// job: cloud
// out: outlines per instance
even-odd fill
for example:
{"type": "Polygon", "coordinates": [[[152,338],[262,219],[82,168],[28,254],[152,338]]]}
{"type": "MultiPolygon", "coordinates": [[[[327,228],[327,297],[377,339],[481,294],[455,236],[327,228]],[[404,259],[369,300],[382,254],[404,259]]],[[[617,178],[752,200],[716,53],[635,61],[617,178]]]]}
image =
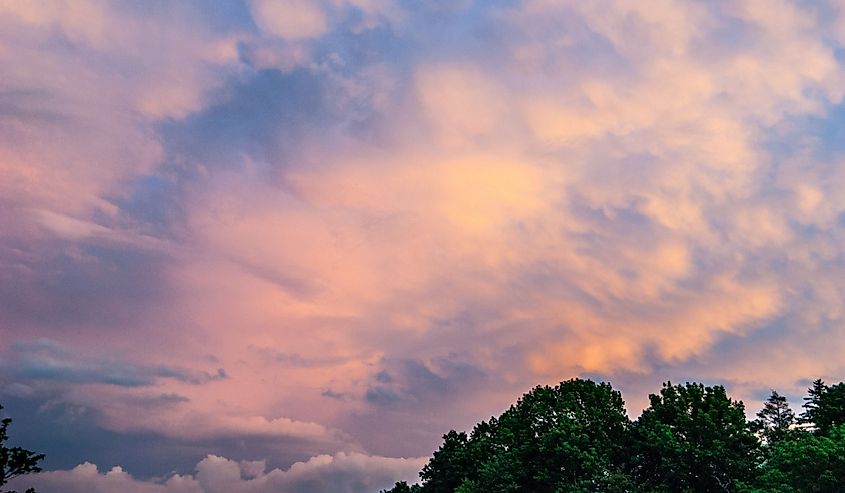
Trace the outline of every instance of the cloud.
{"type": "Polygon", "coordinates": [[[312,2],[301,0],[286,0],[279,2],[257,0],[252,2],[254,18],[259,26],[270,33],[291,40],[306,39],[320,36],[327,31],[327,22],[325,13],[318,2],[312,2]]]}
{"type": "Polygon", "coordinates": [[[132,180],[153,171],[164,156],[152,123],[161,118],[180,118],[202,107],[213,89],[219,85],[219,76],[238,64],[233,35],[212,33],[199,22],[187,29],[183,23],[192,16],[191,8],[151,9],[143,17],[130,9],[99,2],[81,1],[72,6],[45,2],[9,3],[0,8],[0,23],[3,27],[2,64],[22,68],[6,75],[0,88],[4,100],[9,101],[0,117],[4,137],[0,151],[4,179],[0,183],[5,200],[17,205],[45,209],[45,214],[63,212],[79,213],[94,210],[114,214],[113,197],[132,180]],[[65,50],[41,50],[52,39],[65,50]]]}
{"type": "Polygon", "coordinates": [[[372,404],[380,406],[387,406],[397,402],[402,399],[397,392],[389,388],[383,387],[369,387],[365,394],[365,399],[372,404]]]}
{"type": "Polygon", "coordinates": [[[199,385],[227,378],[225,370],[221,368],[214,373],[200,372],[166,366],[148,367],[115,360],[98,360],[78,354],[57,341],[48,339],[38,339],[29,341],[15,341],[10,344],[13,351],[13,358],[4,360],[0,358],[0,365],[7,377],[21,381],[47,381],[82,384],[103,384],[127,387],[153,386],[159,378],[167,378],[194,385],[199,385]]]}
{"type": "Polygon", "coordinates": [[[271,418],[255,415],[235,415],[196,409],[191,406],[182,406],[175,408],[157,410],[154,414],[142,409],[134,412],[130,409],[112,410],[112,414],[105,417],[105,422],[111,429],[125,433],[130,432],[138,432],[153,433],[179,440],[198,441],[221,438],[248,437],[262,437],[271,439],[288,438],[307,440],[325,446],[326,443],[336,446],[342,446],[345,438],[342,433],[328,428],[318,423],[290,419],[285,417],[271,418]]]}
{"type": "Polygon", "coordinates": [[[348,395],[349,394],[336,392],[330,389],[326,389],[321,392],[321,396],[333,399],[337,399],[342,400],[348,397],[348,395]]]}
{"type": "Polygon", "coordinates": [[[57,492],[71,493],[80,492],[171,493],[214,493],[218,492],[237,493],[305,493],[329,491],[342,491],[351,493],[375,491],[391,486],[397,478],[413,481],[425,459],[406,459],[339,453],[340,454],[315,456],[303,462],[297,462],[286,470],[274,469],[267,471],[263,461],[236,462],[222,457],[210,455],[196,465],[196,475],[174,475],[160,481],[145,481],[134,478],[118,466],[101,474],[95,464],[86,463],[66,471],[52,471],[26,477],[10,483],[10,487],[31,486],[46,493],[57,492]]]}
{"type": "MultiPolygon", "coordinates": [[[[72,7],[30,2],[0,6],[0,63],[13,68],[0,84],[0,326],[4,374],[14,395],[40,400],[44,388],[61,391],[50,400],[90,408],[99,425],[119,436],[154,434],[175,444],[220,444],[219,455],[238,457],[238,439],[258,440],[289,462],[329,452],[304,469],[328,474],[362,454],[428,455],[445,429],[465,427],[502,409],[530,386],[579,375],[598,375],[623,383],[630,403],[663,380],[703,379],[727,384],[741,397],[754,398],[763,385],[799,393],[805,379],[842,374],[844,196],[842,9],[834,4],[779,1],[693,4],[663,0],[658,6],[616,1],[566,5],[551,1],[436,4],[357,0],[234,4],[209,10],[192,3],[150,8],[82,2],[72,7]]],[[[217,458],[204,464],[237,487],[260,488],[282,476],[217,458]],[[245,486],[239,475],[263,478],[245,486]]],[[[119,470],[110,476],[86,468],[55,477],[139,484],[119,470]]],[[[185,488],[204,488],[200,473],[177,480],[185,488]]],[[[163,492],[178,485],[144,484],[163,492]]]]}
{"type": "Polygon", "coordinates": [[[488,136],[501,125],[509,120],[504,117],[508,113],[506,92],[498,84],[495,78],[464,64],[452,66],[434,66],[421,68],[416,76],[418,96],[423,110],[439,134],[442,141],[448,144],[459,144],[462,139],[488,136]]]}

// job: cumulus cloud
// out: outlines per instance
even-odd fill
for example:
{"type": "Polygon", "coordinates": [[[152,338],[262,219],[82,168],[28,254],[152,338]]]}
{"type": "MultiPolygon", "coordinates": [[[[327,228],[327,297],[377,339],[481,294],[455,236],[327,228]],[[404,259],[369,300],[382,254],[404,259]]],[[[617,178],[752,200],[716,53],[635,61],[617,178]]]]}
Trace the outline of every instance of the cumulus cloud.
{"type": "Polygon", "coordinates": [[[330,491],[353,493],[371,492],[390,486],[399,479],[414,481],[417,472],[422,466],[424,459],[398,459],[364,455],[339,453],[340,454],[315,456],[303,462],[297,462],[287,469],[274,469],[267,471],[263,461],[250,461],[238,462],[214,455],[210,455],[197,464],[195,475],[174,475],[158,481],[135,479],[118,465],[102,474],[94,464],[86,463],[66,471],[53,471],[31,476],[9,483],[14,488],[16,484],[32,486],[43,492],[82,493],[96,492],[155,493],[312,493],[330,491]]]}

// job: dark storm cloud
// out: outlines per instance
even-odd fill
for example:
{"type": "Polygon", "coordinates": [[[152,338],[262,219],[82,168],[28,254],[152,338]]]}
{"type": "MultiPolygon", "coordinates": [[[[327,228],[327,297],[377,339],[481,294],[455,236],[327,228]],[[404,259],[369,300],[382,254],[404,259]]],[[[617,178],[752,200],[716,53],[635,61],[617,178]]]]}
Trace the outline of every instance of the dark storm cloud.
{"type": "Polygon", "coordinates": [[[154,385],[158,379],[166,378],[194,385],[199,385],[227,378],[225,370],[221,368],[214,373],[194,371],[176,367],[161,366],[155,367],[131,364],[123,361],[98,359],[84,356],[54,340],[46,339],[40,339],[29,341],[13,341],[10,345],[13,350],[12,357],[0,359],[0,367],[7,379],[20,382],[36,381],[60,382],[81,384],[96,383],[128,387],[140,387],[154,385]]]}

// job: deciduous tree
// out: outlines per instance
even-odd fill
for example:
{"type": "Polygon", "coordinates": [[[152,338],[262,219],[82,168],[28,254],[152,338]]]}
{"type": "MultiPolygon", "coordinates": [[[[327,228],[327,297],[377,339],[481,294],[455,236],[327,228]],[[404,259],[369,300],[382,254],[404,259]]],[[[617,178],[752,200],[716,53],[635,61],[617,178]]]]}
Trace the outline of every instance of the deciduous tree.
{"type": "Polygon", "coordinates": [[[763,465],[757,483],[759,492],[774,493],[838,493],[845,492],[845,426],[837,426],[830,429],[826,435],[813,434],[805,431],[796,432],[789,439],[778,441],[771,446],[767,459],[763,465]]]}
{"type": "MultiPolygon", "coordinates": [[[[554,387],[538,386],[527,393],[499,417],[480,422],[469,435],[452,431],[445,435],[443,443],[420,473],[419,493],[499,493],[514,492],[551,493],[604,491],[627,491],[628,482],[621,467],[630,420],[626,416],[621,394],[606,383],[596,383],[590,380],[572,379],[554,387]]],[[[405,484],[399,483],[388,493],[407,493],[417,491],[405,484]]]]}
{"type": "Polygon", "coordinates": [[[730,400],[722,386],[710,387],[695,383],[676,385],[667,382],[658,394],[650,394],[650,405],[632,427],[630,452],[631,458],[628,469],[635,481],[642,490],[652,492],[735,492],[754,478],[754,472],[759,460],[759,442],[746,420],[743,403],[730,400]]]}

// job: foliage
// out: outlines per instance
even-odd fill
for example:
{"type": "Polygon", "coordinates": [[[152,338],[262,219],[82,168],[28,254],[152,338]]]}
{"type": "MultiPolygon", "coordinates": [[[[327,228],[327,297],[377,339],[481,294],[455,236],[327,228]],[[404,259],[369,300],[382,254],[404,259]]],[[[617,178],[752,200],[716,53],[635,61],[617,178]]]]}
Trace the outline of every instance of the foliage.
{"type": "Polygon", "coordinates": [[[806,402],[802,405],[804,409],[799,418],[799,422],[805,424],[811,424],[816,422],[819,404],[821,397],[827,390],[827,386],[822,379],[816,379],[808,390],[808,395],[802,399],[806,402]]]}
{"type": "Polygon", "coordinates": [[[467,477],[472,475],[476,465],[472,459],[467,434],[462,432],[458,433],[453,430],[443,436],[444,441],[439,450],[434,453],[432,459],[424,466],[420,475],[426,485],[422,491],[436,493],[451,493],[464,482],[467,477]]]}
{"type": "Polygon", "coordinates": [[[811,414],[812,422],[816,431],[821,434],[825,434],[833,428],[840,425],[845,424],[845,383],[839,383],[828,387],[821,394],[816,401],[815,408],[811,414]]]}
{"type": "Polygon", "coordinates": [[[539,493],[589,491],[599,488],[610,478],[618,476],[623,443],[629,424],[621,394],[606,383],[598,384],[587,380],[573,379],[554,387],[537,387],[525,395],[496,421],[496,433],[491,437],[493,454],[481,470],[477,480],[482,490],[492,492],[530,491],[539,493]]]}
{"type": "Polygon", "coordinates": [[[706,387],[701,384],[672,385],[667,382],[658,395],[650,394],[650,407],[646,409],[632,427],[630,449],[631,458],[628,469],[634,481],[645,491],[662,491],[729,492],[738,491],[741,485],[753,478],[753,472],[759,460],[759,442],[746,421],[744,405],[729,398],[722,386],[706,387]]]}
{"type": "MultiPolygon", "coordinates": [[[[3,492],[2,487],[10,480],[18,476],[40,472],[41,468],[37,464],[44,459],[44,454],[38,454],[20,447],[7,447],[6,442],[8,439],[8,428],[12,421],[10,418],[5,418],[0,421],[0,492],[3,492]]],[[[30,488],[24,493],[35,493],[34,489],[30,488]]],[[[7,493],[16,493],[13,491],[7,491],[7,493]]],[[[4,406],[0,406],[1,411],[4,406]]]]}
{"type": "Polygon", "coordinates": [[[785,397],[773,390],[770,396],[764,404],[764,408],[757,413],[758,420],[754,423],[760,431],[767,444],[772,444],[786,439],[793,430],[793,428],[796,423],[796,418],[785,397]]]}
{"type": "Polygon", "coordinates": [[[797,421],[786,398],[773,390],[754,422],[747,422],[743,403],[730,399],[723,387],[689,383],[677,386],[667,382],[658,394],[650,395],[650,405],[633,424],[626,416],[621,395],[608,384],[574,378],[555,387],[534,387],[499,417],[478,423],[469,434],[452,431],[443,436],[443,443],[420,473],[421,484],[398,483],[385,493],[598,493],[716,493],[845,493],[845,383],[828,386],[818,379],[809,389],[801,416],[797,421]]]}
{"type": "MultiPolygon", "coordinates": [[[[499,417],[480,422],[469,435],[452,431],[443,436],[444,442],[421,472],[420,493],[462,493],[549,492],[616,491],[616,485],[624,485],[621,461],[625,439],[630,424],[625,412],[621,394],[606,383],[598,384],[589,380],[573,379],[553,387],[539,386],[531,390],[499,417]]],[[[403,483],[398,483],[389,493],[403,493],[408,491],[403,483]]]]}
{"type": "Polygon", "coordinates": [[[805,432],[797,432],[791,439],[779,441],[773,444],[768,454],[768,458],[762,467],[758,481],[759,492],[832,493],[845,491],[845,426],[839,426],[830,429],[827,435],[818,435],[805,432]]]}
{"type": "MultiPolygon", "coordinates": [[[[421,488],[419,485],[408,485],[406,481],[401,481],[396,483],[394,487],[388,492],[393,493],[418,493],[421,488]]],[[[383,490],[382,493],[387,493],[389,490],[383,490]]]]}

